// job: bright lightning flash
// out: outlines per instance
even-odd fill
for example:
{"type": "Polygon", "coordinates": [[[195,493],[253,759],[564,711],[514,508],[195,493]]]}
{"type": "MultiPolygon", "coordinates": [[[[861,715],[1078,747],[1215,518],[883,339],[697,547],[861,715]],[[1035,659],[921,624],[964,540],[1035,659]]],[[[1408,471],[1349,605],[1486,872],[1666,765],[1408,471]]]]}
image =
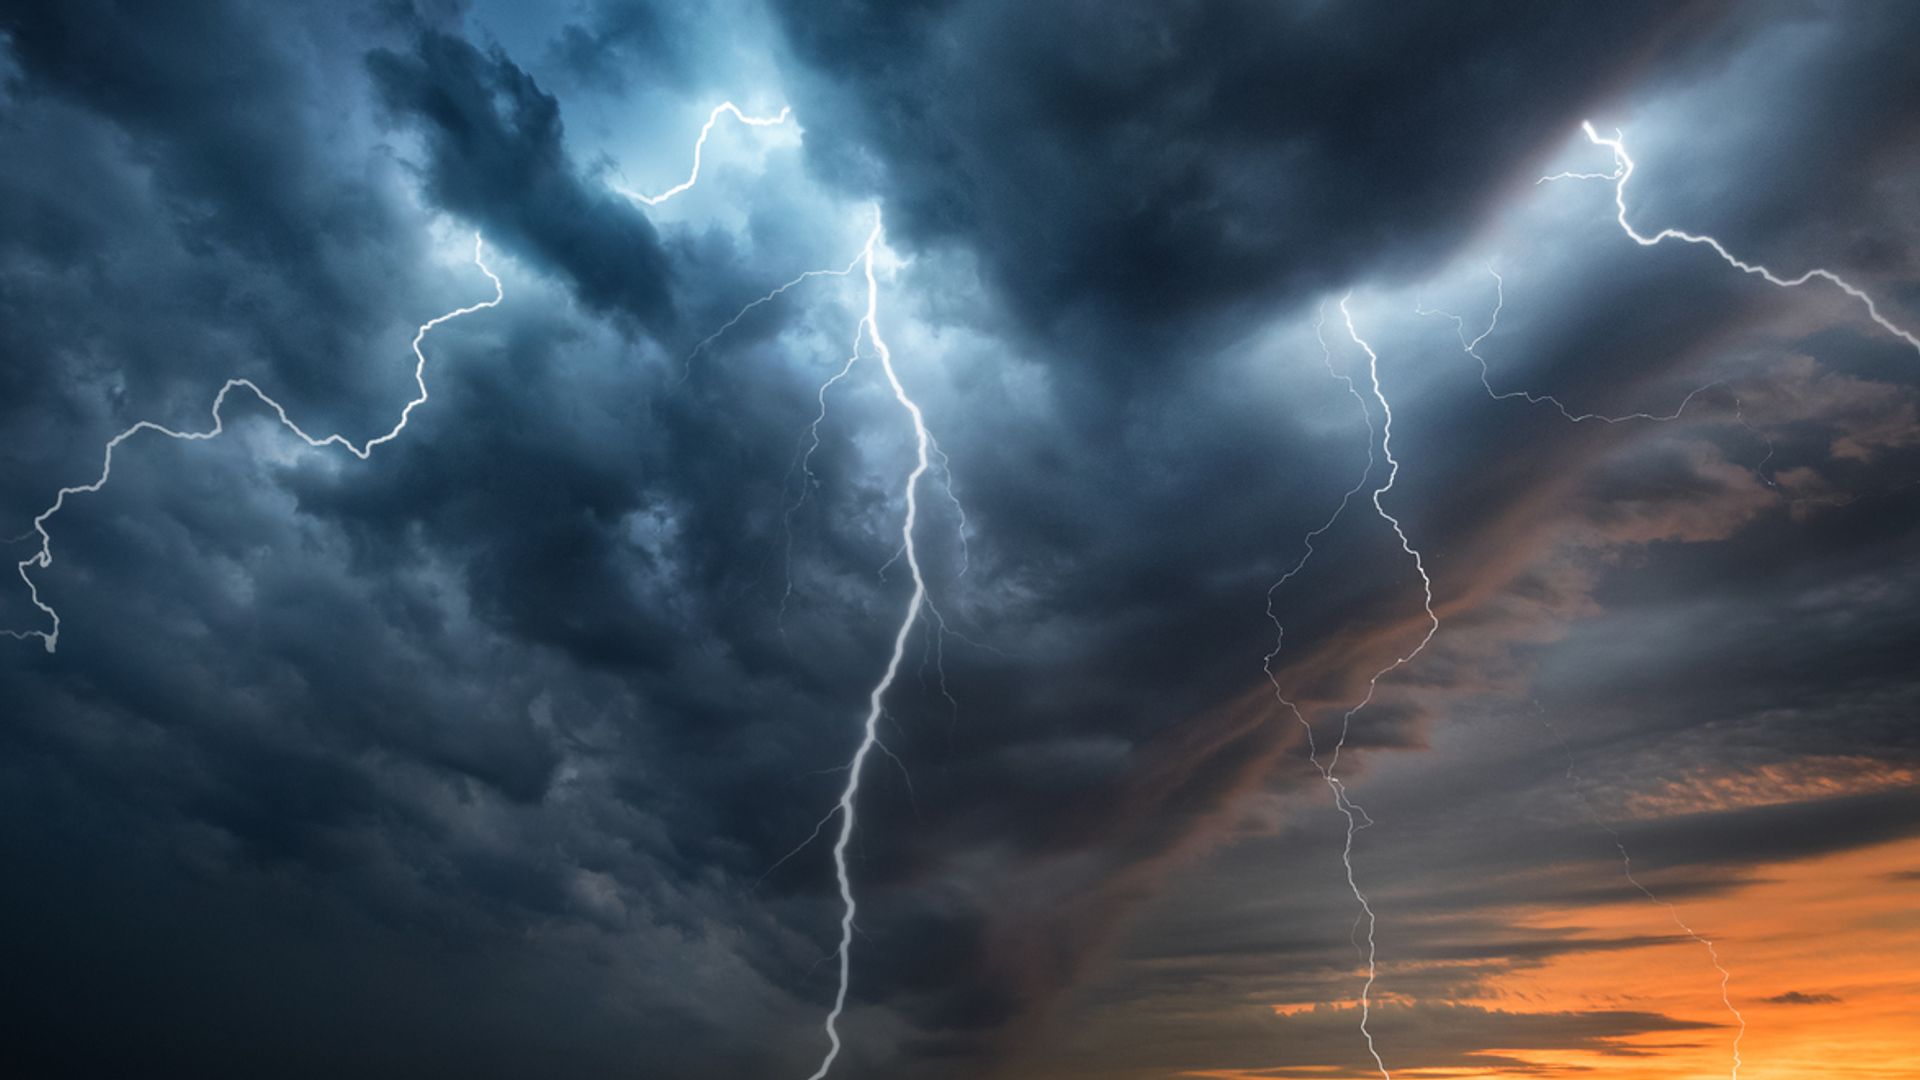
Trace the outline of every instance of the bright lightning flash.
{"type": "Polygon", "coordinates": [[[1364,488],[1374,468],[1372,412],[1351,377],[1335,373],[1322,331],[1325,318],[1316,321],[1315,327],[1330,373],[1342,380],[1360,404],[1369,429],[1368,464],[1359,481],[1348,490],[1329,519],[1304,538],[1305,553],[1268,591],[1268,614],[1276,628],[1276,644],[1263,663],[1278,700],[1305,730],[1311,761],[1333,794],[1336,807],[1347,821],[1342,857],[1347,883],[1359,907],[1366,931],[1365,959],[1367,972],[1360,996],[1360,1032],[1383,1079],[1391,1080],[1391,1073],[1378,1050],[1370,1028],[1371,992],[1378,974],[1375,913],[1356,876],[1352,859],[1356,832],[1372,824],[1364,808],[1350,798],[1345,783],[1338,776],[1339,760],[1355,717],[1371,703],[1382,678],[1421,655],[1441,626],[1433,605],[1433,587],[1421,554],[1411,543],[1399,520],[1386,509],[1382,498],[1396,486],[1400,465],[1391,448],[1393,412],[1380,382],[1377,351],[1359,334],[1349,306],[1350,294],[1338,302],[1348,336],[1366,355],[1371,396],[1381,409],[1382,421],[1379,431],[1380,456],[1388,463],[1388,476],[1369,496],[1378,516],[1388,524],[1419,575],[1428,627],[1416,646],[1373,674],[1363,699],[1344,712],[1338,738],[1328,761],[1322,762],[1312,726],[1296,703],[1287,697],[1272,666],[1281,652],[1285,630],[1272,605],[1275,592],[1303,570],[1315,552],[1314,542],[1335,525],[1355,495],[1364,488]]]}
{"type": "Polygon", "coordinates": [[[619,185],[614,185],[614,190],[635,201],[650,207],[657,206],[694,187],[699,179],[703,149],[714,128],[723,114],[731,113],[741,124],[754,127],[767,127],[784,125],[791,115],[791,106],[783,107],[777,115],[770,117],[753,117],[745,114],[729,100],[715,107],[702,128],[695,143],[691,170],[687,179],[659,193],[650,195],[619,185]]]}
{"type": "Polygon", "coordinates": [[[186,441],[206,441],[223,434],[225,421],[223,407],[229,395],[237,388],[251,393],[274,412],[280,424],[315,449],[337,444],[364,462],[376,447],[392,441],[404,430],[414,409],[429,399],[425,376],[427,360],[421,346],[428,333],[442,324],[500,303],[505,298],[502,282],[485,263],[482,237],[475,233],[473,262],[494,285],[495,297],[436,316],[418,327],[410,345],[416,358],[414,376],[419,393],[402,407],[399,419],[390,430],[357,446],[347,437],[338,433],[320,437],[309,434],[290,418],[285,407],[248,378],[231,378],[224,383],[212,402],[213,427],[204,431],[181,432],[151,421],[141,421],[114,436],[106,443],[103,466],[98,478],[87,484],[60,488],[53,503],[34,518],[32,532],[40,536],[39,550],[17,564],[19,576],[26,583],[32,603],[52,621],[50,630],[4,630],[0,633],[18,639],[41,638],[48,653],[56,650],[60,634],[60,618],[56,610],[42,599],[29,570],[49,567],[53,557],[47,522],[62,510],[69,495],[98,492],[110,480],[115,450],[125,441],[143,431],[153,431],[168,438],[186,441]]]}
{"type": "MultiPolygon", "coordinates": [[[[792,592],[792,518],[816,480],[809,463],[821,443],[820,430],[828,411],[828,393],[849,376],[864,356],[876,357],[895,399],[910,420],[915,436],[915,461],[904,482],[905,509],[898,553],[888,562],[905,561],[913,587],[893,639],[892,649],[881,677],[871,688],[860,741],[845,769],[847,778],[834,808],[816,824],[808,838],[769,868],[768,875],[822,835],[828,823],[838,817],[839,827],[833,847],[833,860],[842,904],[841,933],[835,953],[840,973],[834,1003],[823,1025],[830,1046],[809,1080],[826,1078],[843,1046],[838,1028],[850,990],[852,940],[858,911],[846,856],[857,827],[857,803],[865,764],[874,750],[892,756],[879,737],[886,697],[898,679],[910,637],[924,609],[935,616],[942,634],[950,632],[932,604],[917,547],[920,482],[933,468],[936,455],[945,461],[925,423],[921,408],[908,394],[894,367],[892,353],[880,329],[876,257],[885,235],[882,213],[876,206],[873,225],[859,254],[844,268],[807,271],[746,305],[733,318],[695,346],[696,356],[751,311],[805,281],[819,276],[850,276],[859,269],[866,286],[866,305],[855,329],[848,357],[816,390],[818,410],[803,434],[803,447],[793,466],[801,475],[801,496],[786,509],[788,581],[780,603],[781,626],[792,592]]],[[[952,702],[941,670],[941,692],[952,702]]],[[[952,499],[951,478],[948,471],[947,495],[952,499]]]]}
{"type": "Polygon", "coordinates": [[[862,335],[869,342],[895,398],[911,422],[915,435],[915,462],[904,482],[905,509],[901,531],[904,558],[912,580],[911,594],[894,637],[892,650],[883,674],[870,691],[862,738],[849,764],[846,782],[837,805],[841,825],[832,851],[843,909],[838,951],[839,983],[833,1007],[824,1024],[831,1047],[809,1080],[822,1080],[828,1073],[842,1046],[836,1024],[844,1011],[849,987],[852,938],[857,909],[847,866],[847,852],[856,826],[856,804],[864,762],[879,743],[878,732],[886,695],[898,676],[909,638],[927,598],[927,588],[916,545],[919,482],[930,469],[931,438],[920,406],[908,395],[894,367],[891,352],[882,334],[878,318],[878,287],[875,271],[875,252],[884,235],[881,214],[876,207],[874,224],[861,254],[867,297],[865,312],[856,329],[853,353],[857,358],[862,335]]]}
{"type": "MultiPolygon", "coordinates": [[[[915,435],[915,458],[904,484],[905,508],[898,559],[904,558],[912,580],[912,591],[897,629],[885,670],[870,692],[861,738],[846,768],[847,779],[834,809],[815,828],[809,839],[774,865],[779,866],[820,835],[827,822],[837,815],[840,825],[832,852],[843,909],[837,957],[840,975],[834,1003],[823,1024],[830,1046],[810,1080],[823,1080],[843,1047],[837,1024],[844,1013],[850,985],[852,939],[858,910],[846,857],[857,826],[857,803],[865,762],[876,749],[891,756],[879,737],[885,699],[898,677],[909,640],[924,608],[933,610],[916,543],[919,486],[938,452],[919,405],[909,396],[894,366],[891,352],[880,330],[876,254],[885,237],[883,216],[876,205],[872,227],[859,254],[845,268],[808,270],[744,306],[727,322],[696,344],[689,354],[684,379],[694,359],[752,311],[815,277],[847,277],[860,268],[866,285],[866,306],[855,330],[849,358],[817,391],[819,410],[806,432],[811,443],[796,462],[803,475],[801,500],[815,479],[808,465],[820,442],[819,430],[826,417],[828,391],[848,376],[861,358],[863,341],[870,347],[895,398],[911,422],[915,435]]],[[[729,113],[745,125],[759,127],[783,125],[792,114],[789,106],[773,117],[749,117],[728,101],[713,109],[695,144],[693,166],[687,180],[652,196],[616,185],[615,190],[644,205],[654,207],[692,188],[698,182],[704,145],[721,116],[729,113]]],[[[787,509],[789,580],[780,604],[781,624],[793,590],[791,574],[791,520],[798,503],[787,509]]],[[[946,489],[952,498],[950,470],[946,489]]],[[[965,517],[961,509],[962,533],[964,543],[965,517]]],[[[940,683],[945,694],[944,669],[940,683]]]]}

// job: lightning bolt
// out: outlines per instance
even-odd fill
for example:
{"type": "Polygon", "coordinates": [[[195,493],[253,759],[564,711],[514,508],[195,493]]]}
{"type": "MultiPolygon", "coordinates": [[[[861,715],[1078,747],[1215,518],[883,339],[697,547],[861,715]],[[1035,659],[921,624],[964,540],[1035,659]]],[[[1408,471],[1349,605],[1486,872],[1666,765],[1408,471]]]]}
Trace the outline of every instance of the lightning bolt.
{"type": "Polygon", "coordinates": [[[875,251],[884,234],[883,218],[876,206],[874,224],[860,256],[867,290],[865,312],[856,329],[853,351],[857,359],[861,336],[870,344],[896,400],[911,422],[915,435],[915,463],[904,482],[904,513],[900,536],[912,583],[911,594],[894,637],[891,653],[883,674],[870,691],[862,738],[849,764],[847,779],[836,808],[841,824],[832,852],[843,908],[838,951],[839,981],[834,1004],[823,1024],[831,1046],[809,1080],[825,1078],[842,1047],[837,1025],[845,1007],[849,987],[852,937],[857,908],[845,856],[856,827],[856,804],[864,763],[878,743],[878,729],[886,696],[898,675],[912,630],[927,599],[927,588],[916,545],[919,481],[930,470],[932,440],[919,405],[908,395],[893,365],[892,354],[882,334],[878,317],[878,285],[874,269],[875,251]]]}
{"type": "MultiPolygon", "coordinates": [[[[889,564],[904,557],[913,585],[882,675],[870,690],[861,739],[846,767],[847,779],[834,808],[817,824],[811,836],[766,872],[779,867],[820,836],[828,822],[837,816],[841,824],[832,851],[842,908],[837,952],[839,978],[834,1003],[823,1024],[830,1046],[810,1080],[823,1080],[843,1047],[837,1024],[844,1013],[850,985],[852,936],[858,911],[846,855],[857,826],[857,802],[865,763],[875,750],[893,757],[878,737],[886,696],[898,678],[909,639],[923,608],[933,609],[945,633],[945,621],[932,606],[916,543],[919,484],[939,455],[949,498],[953,498],[950,468],[927,428],[921,408],[905,390],[880,327],[876,253],[885,236],[883,213],[876,205],[871,229],[859,254],[845,268],[808,270],[745,305],[727,322],[696,344],[687,357],[684,379],[693,360],[752,311],[816,276],[850,276],[859,268],[866,285],[866,308],[856,326],[848,360],[817,389],[818,412],[802,437],[808,443],[795,462],[802,475],[800,498],[786,509],[788,580],[780,605],[781,626],[791,593],[792,517],[816,480],[809,464],[820,443],[820,427],[827,417],[827,393],[851,373],[862,357],[863,341],[870,347],[896,400],[911,422],[915,435],[915,463],[905,478],[901,547],[889,564]]],[[[692,168],[686,181],[651,196],[616,184],[613,189],[645,206],[654,207],[692,188],[698,183],[704,145],[723,114],[730,114],[744,125],[759,127],[783,125],[792,114],[789,106],[773,117],[749,117],[729,101],[713,108],[695,143],[692,168]]],[[[961,514],[962,547],[965,552],[965,510],[953,499],[961,514]]],[[[941,693],[952,702],[941,667],[941,693]]]]}
{"type": "MultiPolygon", "coordinates": [[[[485,263],[483,239],[475,233],[474,262],[496,287],[493,299],[463,307],[430,320],[418,327],[412,342],[418,395],[406,403],[394,428],[357,446],[345,435],[312,436],[292,420],[285,407],[248,378],[228,379],[212,402],[213,427],[204,431],[178,431],[152,421],[142,421],[117,434],[106,445],[100,477],[88,484],[60,488],[54,503],[35,517],[30,534],[40,536],[39,550],[16,565],[32,602],[51,622],[50,630],[0,630],[1,634],[20,640],[40,638],[49,652],[57,650],[61,622],[57,611],[42,599],[30,571],[51,566],[52,550],[46,523],[64,508],[68,496],[99,491],[110,480],[114,455],[121,443],[145,430],[182,441],[205,441],[224,432],[224,405],[234,390],[245,390],[270,408],[283,426],[314,448],[338,445],[362,460],[368,459],[374,448],[395,439],[406,426],[414,409],[428,400],[422,341],[431,330],[449,321],[498,304],[505,298],[503,284],[485,263]]],[[[619,192],[647,206],[656,206],[694,187],[698,182],[704,146],[722,115],[730,113],[742,124],[759,128],[784,124],[791,114],[788,106],[772,117],[749,117],[730,101],[713,108],[694,145],[692,167],[687,180],[653,196],[615,185],[619,192]]],[[[744,309],[728,327],[753,308],[811,277],[852,271],[851,264],[846,271],[811,271],[744,309]]],[[[712,337],[696,346],[694,354],[704,349],[712,337]]]]}
{"type": "Polygon", "coordinates": [[[1828,282],[1862,305],[1871,319],[1886,331],[1920,353],[1920,337],[1896,324],[1882,314],[1874,298],[1833,271],[1817,266],[1793,277],[1784,277],[1763,265],[1745,261],[1734,255],[1715,237],[1666,227],[1650,236],[1637,231],[1628,220],[1626,189],[1635,169],[1635,163],[1625,147],[1623,134],[1617,130],[1613,138],[1601,137],[1590,121],[1583,121],[1582,130],[1591,143],[1609,148],[1617,166],[1612,173],[1564,173],[1541,178],[1537,183],[1566,179],[1611,179],[1614,183],[1616,219],[1623,232],[1639,246],[1651,247],[1670,239],[1708,248],[1729,266],[1783,288],[1801,287],[1815,280],[1828,282]]]}
{"type": "Polygon", "coordinates": [[[1312,726],[1296,703],[1286,695],[1272,666],[1283,648],[1285,629],[1274,608],[1274,594],[1305,567],[1315,553],[1314,542],[1333,527],[1374,472],[1372,410],[1351,377],[1336,372],[1323,332],[1324,311],[1314,325],[1329,373],[1344,383],[1360,405],[1369,430],[1368,461],[1359,481],[1344,494],[1333,515],[1304,538],[1305,554],[1268,590],[1267,611],[1276,628],[1276,644],[1262,665],[1279,701],[1305,730],[1311,761],[1334,796],[1335,806],[1347,822],[1342,857],[1347,884],[1361,912],[1355,926],[1364,924],[1366,976],[1361,989],[1359,1030],[1383,1079],[1393,1080],[1370,1030],[1371,991],[1378,978],[1377,917],[1359,882],[1352,862],[1356,832],[1373,824],[1363,807],[1353,801],[1338,774],[1338,763],[1355,717],[1371,703],[1383,678],[1421,655],[1441,625],[1433,606],[1433,587],[1421,553],[1412,545],[1400,521],[1386,509],[1383,500],[1396,484],[1400,465],[1392,450],[1393,411],[1380,383],[1377,351],[1360,335],[1349,307],[1350,293],[1340,299],[1338,307],[1350,340],[1362,349],[1368,360],[1369,390],[1382,415],[1379,437],[1380,455],[1388,464],[1388,476],[1369,496],[1378,517],[1387,522],[1422,581],[1423,606],[1429,626],[1417,645],[1371,675],[1364,698],[1344,712],[1338,737],[1328,761],[1322,762],[1312,726]]]}
{"type": "MultiPolygon", "coordinates": [[[[846,780],[835,806],[816,825],[808,837],[762,873],[761,881],[824,834],[829,823],[838,818],[839,826],[832,852],[842,909],[839,942],[834,954],[840,971],[834,1002],[823,1024],[830,1046],[809,1080],[823,1080],[844,1046],[838,1029],[850,989],[852,940],[858,909],[846,855],[857,828],[858,797],[867,760],[876,750],[900,762],[879,738],[886,697],[898,680],[911,634],[925,609],[938,621],[941,635],[951,632],[931,600],[917,545],[920,481],[939,464],[948,496],[959,510],[964,551],[965,510],[952,493],[950,465],[928,429],[921,408],[907,392],[897,372],[879,322],[879,286],[875,265],[877,252],[885,237],[883,213],[875,206],[873,224],[859,253],[844,268],[809,270],[750,303],[695,347],[693,356],[706,349],[751,311],[809,279],[824,276],[850,276],[859,271],[866,287],[866,306],[856,325],[848,356],[816,390],[817,412],[804,431],[789,477],[800,473],[800,494],[785,510],[788,576],[779,611],[781,624],[794,590],[791,571],[793,544],[792,519],[817,481],[810,462],[821,444],[820,430],[828,415],[828,396],[833,387],[849,377],[864,356],[875,357],[896,401],[911,422],[915,437],[914,463],[902,485],[905,510],[900,533],[901,545],[887,565],[905,560],[912,582],[911,594],[896,630],[885,669],[870,691],[860,739],[845,769],[846,780]]],[[[941,666],[940,693],[954,704],[941,666]]]]}
{"type": "Polygon", "coordinates": [[[399,419],[390,430],[357,446],[347,437],[338,433],[320,437],[309,434],[291,419],[285,407],[248,378],[230,378],[222,386],[212,401],[213,427],[203,431],[178,431],[152,421],[141,421],[120,432],[106,443],[102,470],[94,482],[60,488],[53,503],[34,518],[30,535],[37,534],[41,542],[37,551],[17,564],[18,573],[26,585],[32,602],[51,622],[50,630],[0,630],[1,634],[20,640],[40,638],[49,654],[56,651],[60,634],[60,616],[56,610],[42,599],[30,571],[50,567],[53,557],[48,522],[63,509],[69,496],[98,492],[110,481],[115,451],[130,438],[146,430],[180,441],[206,441],[221,435],[225,429],[224,405],[234,390],[246,390],[273,411],[280,424],[315,449],[338,445],[363,461],[368,459],[375,448],[396,439],[406,427],[414,410],[430,398],[424,373],[428,361],[421,346],[428,333],[442,324],[499,304],[505,298],[502,282],[486,264],[482,237],[475,233],[473,262],[494,285],[495,297],[445,313],[419,325],[410,345],[416,358],[414,376],[419,393],[402,407],[399,419]]]}
{"type": "Polygon", "coordinates": [[[791,106],[784,106],[777,115],[770,117],[753,117],[745,114],[729,100],[716,106],[701,129],[694,146],[692,167],[686,180],[657,194],[649,195],[618,184],[612,185],[615,191],[637,202],[650,207],[657,206],[694,187],[698,183],[704,146],[722,115],[730,113],[742,124],[753,127],[782,126],[791,116],[791,106]]]}

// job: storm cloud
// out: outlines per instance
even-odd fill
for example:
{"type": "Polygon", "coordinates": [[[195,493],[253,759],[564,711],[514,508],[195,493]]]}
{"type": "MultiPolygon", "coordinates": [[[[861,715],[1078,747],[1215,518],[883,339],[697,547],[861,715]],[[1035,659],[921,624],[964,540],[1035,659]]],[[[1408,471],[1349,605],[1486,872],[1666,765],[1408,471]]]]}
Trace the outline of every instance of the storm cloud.
{"type": "MultiPolygon", "coordinates": [[[[880,214],[879,311],[897,368],[938,442],[916,533],[931,592],[865,768],[849,865],[860,905],[838,1077],[1376,1076],[1356,1023],[1362,976],[1342,817],[1308,754],[1344,737],[1342,789],[1366,810],[1350,859],[1378,917],[1373,1033],[1389,1066],[1527,1075],[1566,1061],[1719,1068],[1735,1029],[1699,943],[1668,911],[1719,927],[1754,1053],[1792,1061],[1800,1016],[1895,1014],[1884,981],[1843,979],[1775,948],[1754,910],[1868,956],[1848,926],[1913,940],[1920,574],[1920,357],[1837,289],[1769,287],[1695,247],[1629,241],[1604,174],[1615,165],[1579,128],[1622,129],[1638,165],[1628,192],[1636,225],[1706,230],[1785,273],[1834,266],[1905,327],[1920,322],[1918,13],[1905,4],[730,3],[147,5],[88,1],[0,10],[0,532],[22,560],[56,491],[98,477],[103,445],[139,420],[199,431],[224,380],[250,378],[311,432],[380,435],[415,389],[409,343],[425,321],[492,296],[475,240],[505,297],[424,337],[430,396],[369,460],[302,444],[255,400],[233,396],[218,440],[128,439],[103,490],[73,497],[49,523],[51,561],[26,573],[62,620],[58,650],[0,637],[7,1071],[21,1076],[805,1076],[826,1050],[840,916],[830,817],[909,587],[898,534],[914,433],[877,366],[855,257],[880,214]],[[701,125],[724,99],[789,125],[715,124],[697,189],[652,209],[620,194],[684,179],[701,125]],[[1441,630],[1426,648],[1422,580],[1375,498],[1421,553],[1441,630]],[[1518,388],[1591,413],[1673,420],[1573,421],[1518,388]]],[[[24,582],[0,591],[0,629],[45,629],[24,582]]]]}

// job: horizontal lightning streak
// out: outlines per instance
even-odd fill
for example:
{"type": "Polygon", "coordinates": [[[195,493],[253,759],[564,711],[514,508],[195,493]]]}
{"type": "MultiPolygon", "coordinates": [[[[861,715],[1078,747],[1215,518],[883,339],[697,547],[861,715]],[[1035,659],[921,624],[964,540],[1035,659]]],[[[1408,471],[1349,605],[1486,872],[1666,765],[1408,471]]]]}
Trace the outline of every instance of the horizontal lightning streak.
{"type": "Polygon", "coordinates": [[[45,525],[64,508],[68,496],[99,491],[110,481],[115,450],[126,440],[143,431],[153,431],[168,438],[186,441],[207,441],[224,433],[223,407],[230,393],[239,388],[251,393],[274,412],[280,424],[313,448],[339,445],[364,462],[376,447],[392,441],[404,430],[415,408],[429,400],[424,373],[427,361],[421,346],[426,334],[442,324],[500,303],[505,298],[502,282],[485,263],[482,237],[476,232],[473,261],[495,286],[494,298],[450,311],[419,325],[410,345],[417,360],[414,375],[419,394],[404,405],[398,421],[390,430],[357,446],[344,435],[312,436],[290,418],[285,407],[248,378],[227,379],[216,395],[211,406],[214,426],[206,431],[181,432],[151,421],[141,421],[114,436],[106,444],[102,471],[97,479],[87,484],[60,488],[53,503],[34,518],[32,532],[40,535],[40,549],[17,565],[19,575],[27,585],[32,603],[52,621],[50,631],[26,631],[4,630],[0,633],[21,640],[38,636],[48,652],[55,652],[60,634],[60,618],[56,610],[41,599],[29,569],[49,567],[52,561],[51,537],[45,525]]]}

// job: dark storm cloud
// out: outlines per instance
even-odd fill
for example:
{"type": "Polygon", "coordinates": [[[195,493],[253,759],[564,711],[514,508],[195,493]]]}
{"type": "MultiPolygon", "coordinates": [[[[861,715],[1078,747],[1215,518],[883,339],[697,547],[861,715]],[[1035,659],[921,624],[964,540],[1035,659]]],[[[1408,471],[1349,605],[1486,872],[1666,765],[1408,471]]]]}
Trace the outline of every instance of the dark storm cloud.
{"type": "Polygon", "coordinates": [[[655,330],[671,321],[667,260],[648,221],[622,197],[578,173],[567,152],[558,101],[501,52],[485,53],[465,40],[436,30],[423,30],[409,55],[376,49],[367,62],[386,104],[402,116],[423,121],[430,153],[425,179],[427,195],[443,208],[480,223],[509,244],[570,275],[582,300],[593,306],[625,312],[655,330]]]}
{"type": "Polygon", "coordinates": [[[1763,999],[1770,1004],[1795,1005],[1815,1005],[1838,1004],[1843,1000],[1836,995],[1825,993],[1808,993],[1800,991],[1791,991],[1763,999]]]}
{"type": "Polygon", "coordinates": [[[548,63],[580,86],[611,93],[623,92],[636,78],[636,72],[648,77],[678,80],[686,71],[667,21],[651,6],[638,3],[604,3],[595,6],[586,21],[566,24],[548,50],[548,63]]]}
{"type": "MultiPolygon", "coordinates": [[[[1438,764],[1380,798],[1362,849],[1401,957],[1428,965],[1380,1027],[1406,1067],[1513,1065],[1485,1048],[1627,1051],[1623,1038],[1699,1027],[1647,1012],[1519,1014],[1435,1004],[1509,969],[1668,942],[1662,935],[1514,929],[1495,908],[1620,899],[1614,848],[1570,808],[1557,744],[1466,755],[1433,739],[1442,717],[1539,680],[1600,807],[1677,899],[1736,887],[1758,862],[1911,833],[1912,799],[1896,791],[1647,820],[1612,811],[1660,769],[1800,758],[1809,720],[1846,753],[1911,749],[1902,658],[1916,583],[1877,571],[1914,539],[1910,500],[1836,501],[1891,486],[1914,453],[1905,369],[1857,330],[1807,331],[1772,296],[1624,241],[1598,187],[1561,191],[1575,239],[1538,244],[1490,347],[1504,375],[1612,408],[1727,377],[1697,422],[1657,430],[1584,427],[1487,400],[1442,326],[1367,298],[1450,258],[1525,187],[1587,108],[1631,86],[1685,87],[1718,57],[1776,48],[1720,6],[954,6],[797,6],[782,17],[805,158],[774,152],[730,225],[660,224],[608,190],[575,105],[693,81],[712,41],[651,6],[601,5],[533,40],[451,13],[51,6],[9,16],[0,277],[6,513],[22,523],[132,418],[202,416],[210,388],[235,371],[289,394],[296,414],[369,426],[407,391],[405,335],[486,286],[433,237],[484,230],[509,299],[428,339],[433,399],[369,465],[299,452],[253,411],[216,444],[130,443],[112,488],[63,514],[44,587],[70,621],[61,653],[4,655],[6,790],[11,922],[47,929],[8,996],[42,1027],[26,1060],[53,1075],[61,1046],[84,1045],[80,1073],[151,1059],[210,1075],[766,1075],[806,1068],[820,1049],[838,898],[819,844],[778,867],[828,808],[904,589],[894,555],[905,422],[868,363],[839,391],[799,505],[793,452],[858,318],[857,284],[831,278],[757,314],[682,371],[685,347],[777,282],[852,255],[819,216],[833,193],[881,202],[903,265],[881,301],[895,350],[952,462],[974,561],[962,580],[952,504],[921,493],[937,602],[972,639],[944,643],[949,706],[919,635],[864,787],[848,1076],[1042,1075],[1049,1032],[1075,1031],[1074,992],[1119,969],[1135,980],[1107,997],[1173,1067],[1360,1067],[1350,1017],[1332,1009],[1260,1021],[1217,1045],[1209,1009],[1345,996],[1350,918],[1320,787],[1259,675],[1272,635],[1261,597],[1362,467],[1365,422],[1304,334],[1267,336],[1316,290],[1359,284],[1407,466],[1391,500],[1430,555],[1446,632],[1354,731],[1356,783],[1389,747],[1438,764]],[[1288,799],[1253,869],[1210,866],[1264,798],[1288,799]],[[90,1041],[78,1001],[105,967],[128,973],[94,998],[125,1038],[90,1041]]],[[[1279,604],[1290,625],[1280,678],[1324,722],[1422,628],[1408,563],[1360,504],[1279,604]]],[[[1909,94],[1898,74],[1823,93],[1774,119],[1789,134],[1857,108],[1823,143],[1858,200],[1901,160],[1868,136],[1909,94]]],[[[1648,213],[1712,219],[1787,247],[1803,180],[1698,194],[1648,168],[1648,213]]],[[[1888,6],[1795,72],[1844,69],[1902,36],[1888,6]]],[[[1686,163],[1703,176],[1751,174],[1752,142],[1727,141],[1686,163]]],[[[1119,1042],[1083,1048],[1072,1069],[1149,1075],[1119,1042]]],[[[9,593],[7,627],[36,615],[9,593]]]]}
{"type": "Polygon", "coordinates": [[[1154,6],[975,4],[893,4],[785,5],[784,18],[797,52],[823,75],[799,100],[813,121],[809,152],[822,173],[856,191],[885,191],[912,243],[961,242],[978,252],[1011,306],[1046,338],[1076,353],[1083,344],[1123,355],[1077,356],[1075,363],[1112,380],[1147,359],[1192,360],[1198,317],[1280,304],[1369,274],[1430,259],[1459,239],[1549,145],[1575,128],[1588,101],[1710,21],[1719,4],[1614,4],[1602,9],[1540,4],[1400,5],[1175,4],[1154,6]]]}

